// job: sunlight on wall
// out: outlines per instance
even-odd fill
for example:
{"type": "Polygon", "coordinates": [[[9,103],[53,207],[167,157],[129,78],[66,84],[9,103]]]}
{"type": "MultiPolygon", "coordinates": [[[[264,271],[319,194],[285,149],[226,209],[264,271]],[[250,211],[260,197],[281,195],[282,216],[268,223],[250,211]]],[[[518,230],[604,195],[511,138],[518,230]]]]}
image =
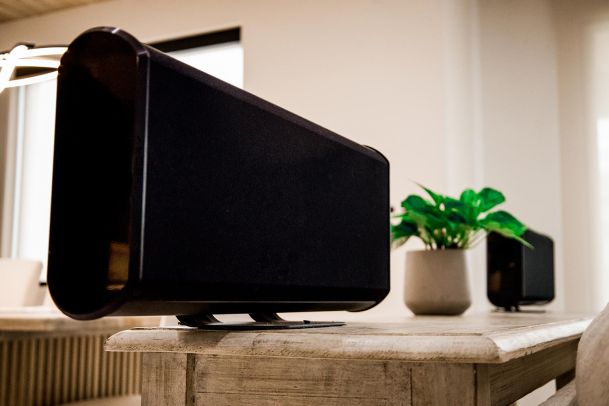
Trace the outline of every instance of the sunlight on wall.
{"type": "Polygon", "coordinates": [[[609,227],[609,65],[609,24],[605,22],[598,22],[590,27],[590,34],[588,38],[589,62],[589,71],[587,88],[589,93],[591,142],[588,151],[591,176],[590,189],[590,196],[592,203],[591,223],[595,239],[595,267],[594,271],[595,291],[594,304],[598,311],[609,301],[609,235],[607,231],[609,227]]]}
{"type": "MultiPolygon", "coordinates": [[[[609,230],[609,118],[600,118],[597,123],[597,134],[598,183],[600,199],[598,230],[602,246],[599,251],[600,261],[598,292],[600,304],[609,303],[609,272],[609,235],[606,230],[609,230]]],[[[607,101],[609,104],[609,97],[607,101]]]]}
{"type": "Polygon", "coordinates": [[[56,80],[26,86],[22,96],[24,100],[23,107],[23,120],[19,125],[23,127],[17,136],[22,138],[19,143],[22,147],[16,161],[17,171],[20,175],[15,182],[20,186],[15,189],[15,202],[16,222],[13,227],[13,234],[14,238],[12,250],[13,256],[20,258],[40,260],[46,265],[46,258],[48,249],[53,152],[53,133],[55,116],[56,80]]]}

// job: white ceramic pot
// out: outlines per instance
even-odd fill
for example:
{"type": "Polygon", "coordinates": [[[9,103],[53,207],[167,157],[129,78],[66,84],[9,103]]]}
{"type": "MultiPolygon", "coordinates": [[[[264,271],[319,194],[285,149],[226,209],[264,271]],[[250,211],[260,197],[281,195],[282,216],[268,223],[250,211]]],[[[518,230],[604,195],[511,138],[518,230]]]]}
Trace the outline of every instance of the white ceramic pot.
{"type": "Polygon", "coordinates": [[[405,278],[404,301],[408,308],[417,315],[459,315],[471,306],[468,272],[468,262],[465,250],[457,249],[449,249],[447,250],[430,250],[408,251],[406,257],[406,273],[405,278]]]}
{"type": "Polygon", "coordinates": [[[588,405],[592,406],[601,405],[607,405],[609,401],[609,361],[609,306],[607,306],[592,322],[584,332],[578,346],[576,369],[576,385],[577,401],[579,405],[588,405]]]}

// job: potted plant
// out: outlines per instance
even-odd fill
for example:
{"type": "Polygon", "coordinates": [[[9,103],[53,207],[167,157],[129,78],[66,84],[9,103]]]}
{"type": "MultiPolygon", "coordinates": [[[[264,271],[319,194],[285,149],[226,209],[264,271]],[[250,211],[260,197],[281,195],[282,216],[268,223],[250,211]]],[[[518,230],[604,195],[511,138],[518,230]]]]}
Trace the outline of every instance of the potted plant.
{"type": "Polygon", "coordinates": [[[488,233],[495,232],[517,240],[530,248],[530,244],[521,238],[527,227],[507,211],[490,211],[506,200],[501,192],[487,187],[477,192],[471,189],[464,190],[458,199],[436,193],[428,188],[419,185],[430,197],[426,198],[416,195],[409,195],[401,204],[402,211],[392,216],[400,221],[391,225],[392,246],[396,248],[404,244],[412,237],[418,237],[425,245],[425,250],[409,251],[406,257],[406,272],[404,298],[406,306],[416,314],[434,314],[455,315],[462,314],[471,304],[469,288],[466,250],[474,246],[485,238],[488,233]]]}

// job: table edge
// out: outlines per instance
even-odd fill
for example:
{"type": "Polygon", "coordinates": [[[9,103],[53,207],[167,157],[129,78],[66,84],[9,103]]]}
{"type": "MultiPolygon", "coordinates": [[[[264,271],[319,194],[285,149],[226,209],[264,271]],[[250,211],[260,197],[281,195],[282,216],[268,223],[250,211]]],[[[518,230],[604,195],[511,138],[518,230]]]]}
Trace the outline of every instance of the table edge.
{"type": "Polygon", "coordinates": [[[237,356],[350,359],[375,360],[398,360],[410,362],[497,363],[501,363],[578,339],[592,320],[586,317],[568,322],[549,323],[541,328],[517,329],[492,334],[470,335],[439,335],[430,340],[429,336],[420,335],[344,334],[326,334],[320,331],[313,334],[303,334],[296,331],[279,333],[255,331],[239,332],[195,331],[183,328],[140,328],[122,331],[111,336],[105,343],[105,351],[134,352],[163,352],[200,354],[218,356],[237,356]]]}

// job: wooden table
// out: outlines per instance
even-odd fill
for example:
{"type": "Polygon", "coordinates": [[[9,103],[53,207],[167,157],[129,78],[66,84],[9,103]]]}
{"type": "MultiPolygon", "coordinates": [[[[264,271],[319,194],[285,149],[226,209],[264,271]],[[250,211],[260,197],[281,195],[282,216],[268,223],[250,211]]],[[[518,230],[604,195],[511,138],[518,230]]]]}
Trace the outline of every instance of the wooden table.
{"type": "Polygon", "coordinates": [[[46,307],[23,307],[19,308],[0,308],[0,406],[39,406],[56,405],[79,400],[140,393],[140,379],[141,357],[133,353],[108,353],[103,351],[104,342],[111,335],[126,328],[141,326],[154,326],[159,324],[160,317],[112,317],[89,321],[78,321],[68,318],[55,309],[46,307]]]}
{"type": "Polygon", "coordinates": [[[105,350],[143,352],[142,405],[374,405],[378,404],[401,405],[419,404],[448,405],[507,405],[553,379],[565,381],[573,375],[578,339],[592,318],[551,314],[492,314],[458,317],[411,317],[397,323],[350,323],[346,326],[301,330],[251,331],[204,331],[188,328],[138,328],[118,333],[107,341],[105,350]]]}

